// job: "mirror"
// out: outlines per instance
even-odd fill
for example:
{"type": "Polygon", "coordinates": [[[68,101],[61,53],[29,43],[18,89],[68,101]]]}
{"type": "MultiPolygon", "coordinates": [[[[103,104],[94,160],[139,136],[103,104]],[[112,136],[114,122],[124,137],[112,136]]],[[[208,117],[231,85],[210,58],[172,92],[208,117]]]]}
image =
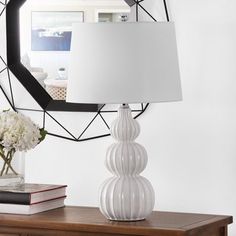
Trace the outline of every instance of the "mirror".
{"type": "Polygon", "coordinates": [[[94,104],[73,104],[65,102],[67,81],[67,76],[69,65],[70,44],[72,31],[72,24],[75,22],[101,22],[99,23],[128,21],[131,10],[129,5],[123,0],[49,0],[45,1],[31,0],[11,0],[8,4],[6,9],[7,23],[7,43],[8,65],[11,71],[34,98],[43,109],[49,111],[98,111],[102,105],[94,104]],[[19,28],[13,26],[19,25],[19,28]]]}
{"type": "MultiPolygon", "coordinates": [[[[43,126],[49,131],[48,135],[75,141],[80,142],[108,136],[108,133],[98,135],[94,135],[89,132],[91,126],[97,122],[97,118],[100,119],[105,127],[109,129],[108,117],[104,118],[104,114],[110,116],[117,111],[108,105],[100,104],[79,104],[67,103],[63,100],[54,100],[47,90],[45,80],[56,80],[60,83],[65,83],[68,67],[68,34],[70,37],[70,26],[68,22],[75,21],[84,21],[98,22],[102,23],[112,21],[135,21],[156,20],[148,10],[150,1],[120,0],[47,0],[43,1],[33,0],[9,0],[3,7],[2,13],[6,14],[6,29],[7,61],[3,62],[6,67],[9,88],[11,96],[11,100],[7,95],[3,88],[1,87],[3,93],[13,109],[42,114],[42,120],[43,126]],[[28,92],[41,108],[37,110],[27,107],[15,107],[14,102],[14,89],[12,89],[10,76],[13,75],[28,92]],[[78,137],[70,128],[71,117],[81,117],[82,131],[78,137]],[[72,111],[80,113],[75,113],[68,119],[69,123],[62,123],[60,119],[72,111]],[[56,17],[58,25],[55,26],[55,21],[50,19],[53,14],[56,17]],[[53,125],[57,131],[48,130],[48,125],[53,125]],[[64,21],[64,12],[68,13],[69,20],[64,21]],[[90,120],[87,116],[93,114],[94,111],[97,114],[90,120]],[[51,30],[51,25],[50,21],[54,22],[53,26],[58,30],[51,30]],[[56,40],[56,48],[50,42],[56,40]],[[86,11],[85,6],[87,3],[87,8],[91,11],[86,11]],[[40,31],[41,24],[44,28],[40,31]],[[32,40],[37,43],[32,44],[32,40]],[[40,20],[43,16],[44,21],[40,20]],[[46,46],[43,42],[47,41],[46,46]],[[79,112],[87,112],[82,114],[79,112]]],[[[135,119],[145,112],[149,104],[136,104],[131,108],[135,119]]],[[[161,7],[161,12],[165,9],[167,21],[168,19],[168,11],[166,5],[166,0],[163,1],[165,8],[161,7]]],[[[150,0],[154,3],[156,0],[150,0]]]]}

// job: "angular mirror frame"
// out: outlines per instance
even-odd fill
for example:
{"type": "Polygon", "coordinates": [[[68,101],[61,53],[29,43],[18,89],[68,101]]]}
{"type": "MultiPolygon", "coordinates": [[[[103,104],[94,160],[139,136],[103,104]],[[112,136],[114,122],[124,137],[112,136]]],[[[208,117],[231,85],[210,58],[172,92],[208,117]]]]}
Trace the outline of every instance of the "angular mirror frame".
{"type": "Polygon", "coordinates": [[[20,9],[22,5],[27,1],[25,0],[12,0],[7,3],[6,9],[6,21],[7,43],[7,63],[10,70],[19,81],[35,100],[43,110],[48,111],[64,111],[97,112],[100,110],[103,105],[95,104],[85,104],[67,103],[62,100],[54,100],[31,74],[21,63],[20,44],[20,9]]]}

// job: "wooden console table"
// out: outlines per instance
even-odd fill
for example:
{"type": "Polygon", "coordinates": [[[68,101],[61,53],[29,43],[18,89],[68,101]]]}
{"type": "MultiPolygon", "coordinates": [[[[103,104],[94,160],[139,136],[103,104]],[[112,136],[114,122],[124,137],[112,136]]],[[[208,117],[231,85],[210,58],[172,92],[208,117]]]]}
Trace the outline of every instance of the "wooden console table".
{"type": "Polygon", "coordinates": [[[124,236],[132,235],[147,236],[227,236],[227,225],[232,223],[232,216],[222,216],[184,213],[160,212],[153,212],[151,216],[144,221],[134,222],[112,222],[105,219],[101,214],[97,208],[79,207],[66,207],[64,208],[57,209],[29,216],[15,215],[0,214],[0,235],[3,236],[51,236],[51,235],[58,236],[124,236]]]}

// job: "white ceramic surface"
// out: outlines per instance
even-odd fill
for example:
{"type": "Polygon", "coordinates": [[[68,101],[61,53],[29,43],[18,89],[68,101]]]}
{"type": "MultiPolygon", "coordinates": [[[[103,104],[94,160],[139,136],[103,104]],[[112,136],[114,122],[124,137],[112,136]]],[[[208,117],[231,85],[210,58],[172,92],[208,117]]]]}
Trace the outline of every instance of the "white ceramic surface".
{"type": "Polygon", "coordinates": [[[130,108],[127,106],[123,106],[119,108],[118,117],[113,123],[111,129],[111,134],[118,142],[113,144],[108,148],[106,158],[105,164],[107,168],[114,176],[105,181],[101,187],[100,192],[100,209],[104,216],[111,220],[124,221],[132,221],[143,220],[152,212],[155,201],[155,195],[151,183],[145,178],[139,175],[146,167],[148,159],[145,148],[133,141],[138,137],[140,130],[139,124],[132,117],[130,108]]]}

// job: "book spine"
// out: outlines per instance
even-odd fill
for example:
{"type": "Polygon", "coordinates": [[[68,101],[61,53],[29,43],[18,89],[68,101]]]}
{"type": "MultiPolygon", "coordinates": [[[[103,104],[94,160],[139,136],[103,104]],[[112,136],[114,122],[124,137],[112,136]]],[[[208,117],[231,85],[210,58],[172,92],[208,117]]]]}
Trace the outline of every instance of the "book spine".
{"type": "Polygon", "coordinates": [[[29,205],[31,204],[31,198],[30,193],[20,193],[4,192],[0,192],[0,203],[14,204],[29,205]]]}

